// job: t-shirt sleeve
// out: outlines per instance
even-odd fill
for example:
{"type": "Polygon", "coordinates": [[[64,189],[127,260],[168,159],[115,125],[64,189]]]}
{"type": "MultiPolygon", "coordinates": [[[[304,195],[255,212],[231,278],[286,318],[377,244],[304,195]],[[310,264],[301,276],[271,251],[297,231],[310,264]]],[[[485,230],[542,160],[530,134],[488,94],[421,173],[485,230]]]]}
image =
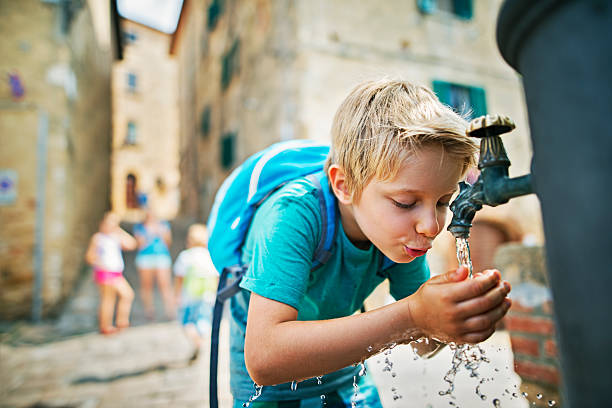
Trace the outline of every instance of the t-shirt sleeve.
{"type": "Polygon", "coordinates": [[[264,297],[284,303],[297,309],[306,291],[314,252],[320,232],[320,221],[316,206],[318,202],[312,200],[312,195],[306,194],[305,196],[297,197],[288,196],[272,197],[260,207],[254,217],[247,239],[243,259],[249,266],[245,276],[241,283],[241,287],[264,297]]]}
{"type": "Polygon", "coordinates": [[[178,256],[175,262],[173,267],[175,276],[182,277],[184,277],[186,273],[186,254],[182,251],[178,256]]]}
{"type": "Polygon", "coordinates": [[[430,275],[430,270],[425,256],[421,256],[409,263],[397,264],[387,271],[390,284],[390,294],[397,300],[402,299],[414,293],[423,283],[429,279],[430,275]]]}

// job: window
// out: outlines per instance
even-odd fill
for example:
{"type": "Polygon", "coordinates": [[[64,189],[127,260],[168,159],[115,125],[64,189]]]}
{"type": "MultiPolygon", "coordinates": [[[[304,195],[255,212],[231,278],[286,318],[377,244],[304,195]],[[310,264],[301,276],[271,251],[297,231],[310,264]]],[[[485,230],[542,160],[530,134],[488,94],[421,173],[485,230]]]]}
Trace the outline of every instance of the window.
{"type": "Polygon", "coordinates": [[[208,18],[207,20],[208,28],[211,32],[215,27],[223,11],[223,0],[213,0],[208,8],[208,18]]]}
{"type": "Polygon", "coordinates": [[[125,143],[127,145],[135,145],[137,142],[137,127],[135,122],[129,121],[127,125],[127,130],[126,134],[125,143]]]}
{"type": "Polygon", "coordinates": [[[132,92],[136,92],[137,90],[137,75],[132,72],[128,72],[127,75],[127,83],[128,91],[132,92]]]}
{"type": "Polygon", "coordinates": [[[440,101],[452,107],[458,112],[462,114],[470,113],[469,118],[475,118],[486,114],[487,112],[485,92],[483,88],[452,83],[438,80],[433,80],[433,89],[440,101]]]}
{"type": "Polygon", "coordinates": [[[473,5],[472,0],[417,0],[417,5],[420,11],[424,14],[433,14],[438,11],[445,11],[453,14],[460,18],[468,20],[473,17],[473,5]]]}
{"type": "Polygon", "coordinates": [[[205,138],[209,135],[210,129],[211,114],[211,110],[210,106],[207,106],[202,112],[201,116],[201,120],[200,127],[202,137],[205,138]]]}
{"type": "Polygon", "coordinates": [[[126,44],[130,44],[134,43],[138,39],[138,35],[137,32],[133,31],[124,31],[123,33],[123,37],[126,44]]]}
{"type": "Polygon", "coordinates": [[[129,173],[126,178],[126,206],[128,209],[139,208],[139,203],[138,198],[136,192],[136,188],[137,180],[135,174],[129,173]]]}
{"type": "Polygon", "coordinates": [[[234,162],[235,158],[235,146],[236,132],[229,132],[225,133],[221,139],[221,166],[226,170],[231,168],[234,162]]]}
{"type": "Polygon", "coordinates": [[[239,41],[235,40],[232,46],[222,58],[222,62],[221,83],[223,89],[227,88],[231,82],[232,78],[239,72],[239,41]]]}

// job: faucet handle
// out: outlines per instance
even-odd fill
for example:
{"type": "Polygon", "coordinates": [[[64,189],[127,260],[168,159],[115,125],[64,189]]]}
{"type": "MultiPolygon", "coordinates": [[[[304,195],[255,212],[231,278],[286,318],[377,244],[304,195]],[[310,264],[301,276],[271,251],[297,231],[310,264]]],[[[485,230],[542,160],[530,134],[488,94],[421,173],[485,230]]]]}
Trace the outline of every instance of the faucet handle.
{"type": "Polygon", "coordinates": [[[487,114],[487,115],[476,118],[471,121],[466,132],[467,136],[482,138],[493,136],[497,136],[512,131],[515,127],[514,122],[507,116],[495,114],[496,115],[491,115],[487,114]]]}

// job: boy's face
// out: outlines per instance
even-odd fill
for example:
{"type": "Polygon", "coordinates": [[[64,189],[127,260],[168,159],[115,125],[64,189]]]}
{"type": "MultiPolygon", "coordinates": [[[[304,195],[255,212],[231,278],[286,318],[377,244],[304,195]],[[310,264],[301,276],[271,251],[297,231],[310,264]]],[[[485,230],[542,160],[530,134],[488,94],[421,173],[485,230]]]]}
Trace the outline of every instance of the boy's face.
{"type": "Polygon", "coordinates": [[[440,233],[445,224],[448,206],[452,196],[456,190],[462,171],[462,162],[446,154],[440,145],[425,146],[420,152],[405,159],[397,175],[392,179],[385,181],[374,179],[365,186],[358,201],[350,205],[352,217],[354,221],[353,228],[348,228],[347,233],[354,242],[365,241],[371,242],[389,258],[398,263],[407,263],[419,256],[423,256],[431,247],[433,239],[440,233]]]}

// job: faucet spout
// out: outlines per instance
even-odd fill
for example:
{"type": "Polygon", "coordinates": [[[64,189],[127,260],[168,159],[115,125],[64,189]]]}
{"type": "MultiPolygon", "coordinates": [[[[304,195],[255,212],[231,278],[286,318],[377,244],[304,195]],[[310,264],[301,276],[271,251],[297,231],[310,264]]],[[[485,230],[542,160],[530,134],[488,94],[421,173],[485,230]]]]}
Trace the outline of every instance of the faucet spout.
{"type": "Polygon", "coordinates": [[[459,183],[460,190],[456,199],[452,202],[450,208],[454,215],[448,228],[455,238],[468,238],[473,219],[477,211],[481,209],[483,205],[496,206],[507,202],[512,198],[532,193],[533,189],[531,174],[513,178],[508,178],[508,170],[510,163],[499,135],[511,131],[516,125],[507,117],[499,115],[489,115],[473,119],[467,132],[469,136],[481,138],[480,151],[480,157],[478,167],[482,172],[473,185],[463,182],[459,183]]]}

